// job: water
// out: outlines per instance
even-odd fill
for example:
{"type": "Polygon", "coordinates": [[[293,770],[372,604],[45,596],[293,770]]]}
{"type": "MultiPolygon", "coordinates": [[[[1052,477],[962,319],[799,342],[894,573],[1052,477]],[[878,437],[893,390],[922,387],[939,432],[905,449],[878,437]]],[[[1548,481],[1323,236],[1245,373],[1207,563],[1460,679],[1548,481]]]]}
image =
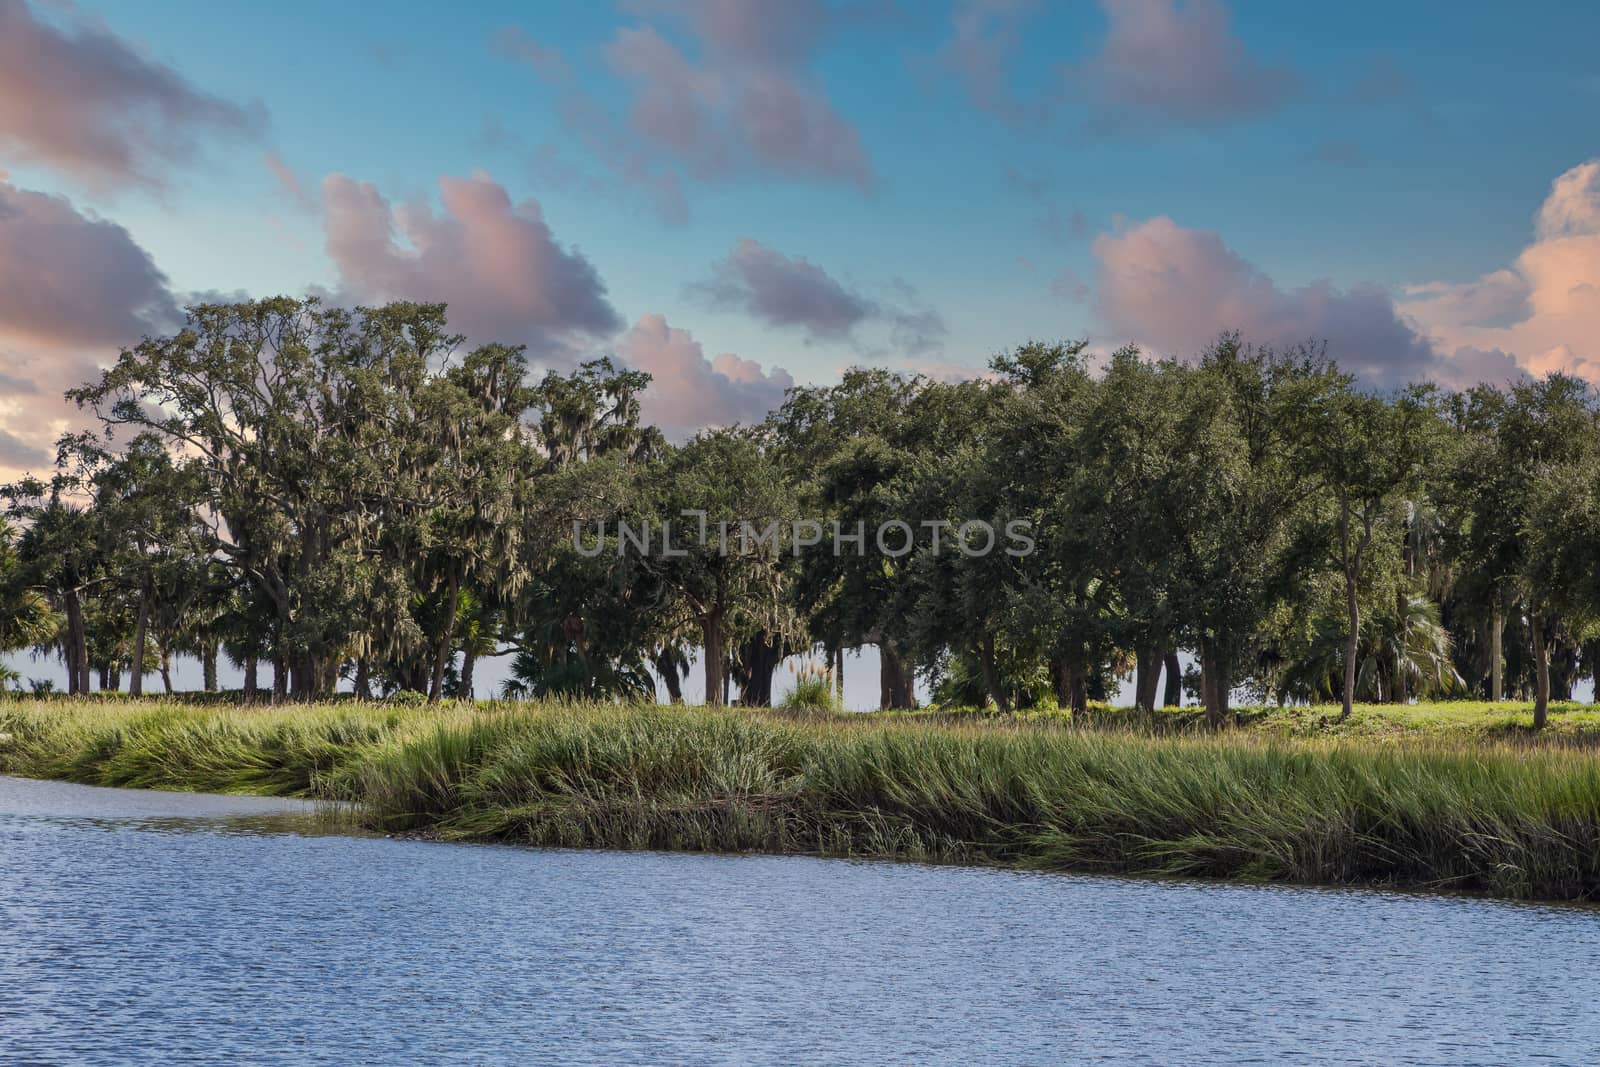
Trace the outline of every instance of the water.
{"type": "Polygon", "coordinates": [[[295,802],[104,790],[0,777],[0,1063],[923,1064],[1108,1062],[1197,1063],[1593,1064],[1600,1045],[1593,964],[1600,952],[1600,912],[1428,896],[1167,883],[788,858],[546,851],[335,835],[295,802]]]}

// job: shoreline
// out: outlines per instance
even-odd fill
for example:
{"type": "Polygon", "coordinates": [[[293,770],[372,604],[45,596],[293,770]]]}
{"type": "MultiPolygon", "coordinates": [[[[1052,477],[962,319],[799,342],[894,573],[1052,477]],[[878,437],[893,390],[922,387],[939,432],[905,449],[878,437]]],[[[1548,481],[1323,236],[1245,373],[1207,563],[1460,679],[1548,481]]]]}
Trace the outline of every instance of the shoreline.
{"type": "Polygon", "coordinates": [[[239,708],[163,703],[16,701],[0,704],[0,773],[111,786],[299,797],[361,805],[355,823],[368,831],[427,840],[912,861],[1072,873],[1427,892],[1551,902],[1600,900],[1600,762],[1587,745],[1435,736],[1323,739],[1239,729],[1205,737],[1083,729],[1014,721],[935,722],[913,717],[800,719],[761,711],[513,705],[419,707],[344,704],[239,708]]]}

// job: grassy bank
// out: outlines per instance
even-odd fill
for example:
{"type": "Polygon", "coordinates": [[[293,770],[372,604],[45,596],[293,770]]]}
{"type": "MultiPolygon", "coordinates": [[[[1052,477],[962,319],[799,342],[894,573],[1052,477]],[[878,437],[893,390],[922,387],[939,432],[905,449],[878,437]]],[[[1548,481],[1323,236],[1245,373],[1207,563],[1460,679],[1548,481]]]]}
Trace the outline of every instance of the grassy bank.
{"type": "Polygon", "coordinates": [[[1177,732],[1073,729],[1050,723],[844,717],[805,721],[743,711],[508,706],[401,708],[355,704],[249,709],[154,704],[13,701],[0,706],[0,771],[96,784],[309,796],[361,802],[363,819],[376,829],[570,846],[785,852],[1003,864],[1047,869],[1199,876],[1332,884],[1377,884],[1473,891],[1518,898],[1585,900],[1600,897],[1600,759],[1586,746],[1487,739],[1465,730],[1415,729],[1403,740],[1305,735],[1288,728],[1245,728],[1214,737],[1177,732]]]}

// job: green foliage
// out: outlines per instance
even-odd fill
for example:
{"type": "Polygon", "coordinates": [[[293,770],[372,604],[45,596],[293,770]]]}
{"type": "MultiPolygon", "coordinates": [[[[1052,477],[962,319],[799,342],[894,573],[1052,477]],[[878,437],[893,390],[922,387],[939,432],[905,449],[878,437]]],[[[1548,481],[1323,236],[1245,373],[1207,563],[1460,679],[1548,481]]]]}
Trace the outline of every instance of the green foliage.
{"type": "Polygon", "coordinates": [[[675,445],[642,421],[650,376],[603,358],[534,381],[521,349],[493,343],[465,351],[439,305],[404,303],[350,310],[284,298],[195,307],[177,335],[144,339],[72,396],[103,419],[105,434],[63,437],[54,476],[5,486],[8,526],[0,532],[0,646],[60,654],[74,695],[159,673],[170,692],[172,656],[197,656],[211,690],[220,656],[245,669],[255,699],[270,668],[275,701],[323,697],[348,678],[360,696],[408,691],[467,699],[480,661],[513,655],[509,696],[623,702],[652,698],[659,684],[673,701],[697,645],[709,702],[772,703],[772,678],[785,657],[877,645],[882,706],[909,710],[919,676],[946,706],[991,704],[1001,714],[1051,706],[1080,717],[1127,678],[1142,713],[1180,699],[1181,649],[1212,729],[1230,724],[1232,695],[1292,701],[1382,699],[1505,693],[1534,700],[1539,720],[1600,662],[1600,406],[1586,384],[1558,375],[1500,390],[1367,392],[1318,350],[1265,351],[1225,334],[1192,361],[1148,359],[1130,347],[1096,361],[1087,342],[1029,342],[993,357],[989,377],[955,383],[856,367],[835,386],[799,388],[758,427],[709,430],[675,445]],[[965,531],[994,531],[989,552],[965,551],[965,531]],[[795,522],[814,523],[820,544],[806,551],[795,522]]]}

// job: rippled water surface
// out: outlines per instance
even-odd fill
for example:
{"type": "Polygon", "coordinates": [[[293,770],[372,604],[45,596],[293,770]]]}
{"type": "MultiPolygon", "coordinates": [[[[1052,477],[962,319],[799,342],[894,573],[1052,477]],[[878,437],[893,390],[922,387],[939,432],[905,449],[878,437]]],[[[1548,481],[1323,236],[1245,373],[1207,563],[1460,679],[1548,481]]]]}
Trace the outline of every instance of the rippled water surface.
{"type": "Polygon", "coordinates": [[[0,1063],[882,1064],[887,1063],[1597,1063],[1600,1032],[1595,998],[1600,912],[1435,897],[1148,882],[786,858],[543,851],[333,835],[295,802],[102,790],[0,777],[0,1063]]]}

